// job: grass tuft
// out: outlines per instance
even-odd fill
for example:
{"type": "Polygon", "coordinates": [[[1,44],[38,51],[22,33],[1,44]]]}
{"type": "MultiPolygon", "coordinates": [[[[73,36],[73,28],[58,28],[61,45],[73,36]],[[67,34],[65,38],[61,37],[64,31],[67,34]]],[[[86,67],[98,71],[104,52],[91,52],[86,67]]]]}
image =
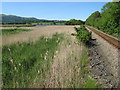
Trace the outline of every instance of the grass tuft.
{"type": "Polygon", "coordinates": [[[26,42],[14,44],[7,46],[3,46],[2,51],[2,73],[3,87],[6,88],[24,88],[28,87],[32,84],[33,84],[34,79],[38,76],[42,76],[42,79],[45,79],[46,73],[49,69],[50,65],[50,63],[52,60],[55,52],[57,48],[57,47],[62,40],[63,38],[63,34],[57,34],[57,33],[51,38],[49,38],[41,37],[40,40],[39,40],[35,42],[25,43],[26,42]],[[57,41],[59,42],[56,42],[57,41]]]}

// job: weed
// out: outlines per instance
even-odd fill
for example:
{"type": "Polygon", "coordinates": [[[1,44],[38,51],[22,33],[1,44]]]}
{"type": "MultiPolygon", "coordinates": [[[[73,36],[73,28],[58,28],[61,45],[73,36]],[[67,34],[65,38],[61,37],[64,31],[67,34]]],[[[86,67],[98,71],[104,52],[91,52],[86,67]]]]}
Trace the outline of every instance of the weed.
{"type": "Polygon", "coordinates": [[[85,43],[88,43],[90,41],[92,36],[91,37],[91,32],[89,32],[82,24],[80,28],[76,28],[75,26],[75,29],[77,33],[78,34],[73,34],[71,35],[76,36],[77,39],[85,43]]]}
{"type": "Polygon", "coordinates": [[[18,43],[7,46],[3,46],[2,51],[2,73],[3,87],[6,88],[21,88],[28,87],[32,84],[33,84],[34,79],[38,76],[38,77],[42,75],[41,81],[45,79],[46,73],[49,69],[50,65],[51,60],[52,62],[52,57],[53,57],[59,43],[57,42],[56,42],[58,39],[59,38],[59,42],[61,42],[63,38],[63,34],[57,34],[57,33],[51,38],[47,38],[47,42],[45,37],[41,37],[40,40],[39,40],[35,42],[25,43],[26,42],[20,43],[18,43]],[[47,52],[47,56],[46,54],[47,52]]]}
{"type": "Polygon", "coordinates": [[[87,78],[85,86],[85,88],[96,88],[96,84],[95,80],[91,79],[92,78],[87,78]]]}
{"type": "MultiPolygon", "coordinates": [[[[79,27],[81,28],[76,28],[75,26],[75,29],[77,33],[78,34],[72,34],[74,37],[75,35],[80,45],[85,46],[82,50],[82,52],[79,64],[80,70],[79,75],[79,79],[83,80],[79,82],[81,82],[82,83],[78,84],[78,87],[87,88],[96,88],[101,86],[95,83],[98,83],[92,78],[93,77],[89,78],[90,74],[89,76],[90,67],[89,69],[90,64],[88,63],[90,63],[88,59],[88,48],[89,48],[87,44],[91,39],[91,32],[87,31],[85,27],[83,26],[79,27]]],[[[74,70],[75,72],[75,69],[74,70]]]]}

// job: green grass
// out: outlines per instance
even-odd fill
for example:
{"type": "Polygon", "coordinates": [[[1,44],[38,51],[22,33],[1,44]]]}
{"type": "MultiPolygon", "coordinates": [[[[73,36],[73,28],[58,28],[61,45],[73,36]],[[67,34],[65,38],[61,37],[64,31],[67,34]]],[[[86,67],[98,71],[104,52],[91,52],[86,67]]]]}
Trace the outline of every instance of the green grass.
{"type": "Polygon", "coordinates": [[[32,23],[32,25],[50,25],[54,23],[46,22],[41,22],[39,23],[32,23]]]}
{"type": "MultiPolygon", "coordinates": [[[[80,69],[81,67],[80,72],[80,77],[84,79],[84,83],[82,84],[81,85],[82,88],[100,88],[101,87],[100,83],[99,83],[91,76],[89,72],[90,72],[90,63],[88,59],[88,46],[85,45],[85,48],[82,50],[82,55],[80,59],[80,69]]],[[[82,44],[84,45],[85,44],[81,43],[82,44]]]]}
{"type": "Polygon", "coordinates": [[[66,25],[63,23],[56,23],[56,25],[66,25]]]}
{"type": "Polygon", "coordinates": [[[49,38],[41,37],[40,40],[36,41],[37,42],[21,43],[14,44],[7,46],[3,46],[2,49],[2,73],[3,87],[6,88],[14,87],[19,88],[29,87],[33,82],[36,77],[38,76],[38,77],[42,76],[43,81],[45,79],[45,75],[47,71],[48,71],[50,66],[50,62],[52,61],[55,51],[56,50],[59,43],[60,42],[63,40],[63,34],[57,34],[57,33],[51,38],[49,38]]]}
{"type": "Polygon", "coordinates": [[[85,88],[102,88],[101,84],[100,83],[95,81],[93,78],[94,77],[89,77],[86,79],[85,88]]]}
{"type": "Polygon", "coordinates": [[[21,32],[22,32],[25,31],[23,32],[30,31],[32,30],[30,29],[22,29],[16,28],[14,29],[2,29],[2,35],[6,35],[15,34],[21,32]]]}
{"type": "Polygon", "coordinates": [[[91,37],[91,32],[89,32],[84,28],[86,27],[82,26],[79,28],[75,28],[75,29],[77,33],[77,35],[73,33],[70,35],[76,36],[77,40],[78,40],[79,44],[85,46],[83,50],[82,51],[82,55],[81,56],[79,66],[80,64],[80,78],[83,78],[83,82],[85,83],[81,83],[80,88],[82,87],[83,88],[100,88],[101,87],[100,83],[98,86],[98,82],[93,79],[95,78],[91,77],[91,76],[89,72],[90,72],[90,63],[88,57],[88,55],[89,43],[85,43],[90,41],[92,36],[91,37]]]}
{"type": "MultiPolygon", "coordinates": [[[[32,25],[54,25],[53,22],[41,22],[39,23],[32,23],[32,25]]],[[[64,23],[56,23],[56,25],[64,25],[64,23]]]]}
{"type": "MultiPolygon", "coordinates": [[[[80,60],[80,65],[81,71],[81,75],[84,76],[84,74],[89,72],[89,66],[88,53],[87,55],[88,51],[88,48],[86,47],[82,50],[82,54],[80,60]]],[[[84,45],[84,44],[83,43],[83,45],[84,45]]]]}
{"type": "Polygon", "coordinates": [[[86,81],[85,87],[88,88],[96,88],[96,84],[95,80],[94,80],[90,78],[89,77],[86,81]]]}
{"type": "Polygon", "coordinates": [[[31,27],[36,25],[28,24],[19,25],[15,24],[17,25],[2,25],[2,27],[31,27]]]}
{"type": "Polygon", "coordinates": [[[20,25],[14,24],[16,25],[2,25],[2,27],[31,27],[36,25],[28,24],[20,24],[22,25],[18,24],[20,25]]]}

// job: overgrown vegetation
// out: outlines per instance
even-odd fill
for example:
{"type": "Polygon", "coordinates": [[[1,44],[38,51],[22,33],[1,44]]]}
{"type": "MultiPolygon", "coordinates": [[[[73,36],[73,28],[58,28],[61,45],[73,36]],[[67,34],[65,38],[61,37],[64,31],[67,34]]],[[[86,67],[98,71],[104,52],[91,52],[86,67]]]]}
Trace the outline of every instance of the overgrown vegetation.
{"type": "Polygon", "coordinates": [[[11,25],[7,24],[6,25],[2,25],[2,27],[30,27],[35,26],[37,25],[27,24],[21,24],[17,25],[15,24],[11,25]]]}
{"type": "Polygon", "coordinates": [[[82,55],[81,56],[79,65],[80,69],[80,74],[79,78],[82,79],[82,84],[81,82],[79,88],[100,88],[101,87],[100,83],[99,83],[96,81],[94,79],[90,73],[89,74],[90,70],[90,63],[88,57],[88,47],[89,49],[88,45],[92,37],[91,32],[90,32],[86,29],[84,25],[81,25],[80,28],[76,28],[75,26],[75,32],[76,30],[77,34],[72,33],[73,36],[77,36],[76,37],[80,45],[84,45],[84,47],[82,51],[82,55]]]}
{"type": "Polygon", "coordinates": [[[3,46],[2,49],[2,71],[3,87],[6,88],[14,87],[18,88],[29,87],[30,84],[34,82],[33,81],[37,75],[41,75],[44,80],[45,76],[45,71],[46,73],[49,69],[51,60],[53,59],[55,51],[58,45],[63,39],[63,34],[57,34],[57,33],[51,38],[49,38],[41,37],[39,41],[27,43],[19,43],[8,46],[3,46]]]}
{"type": "Polygon", "coordinates": [[[80,20],[71,19],[71,20],[65,22],[65,25],[80,25],[84,24],[84,22],[80,20]]]}
{"type": "Polygon", "coordinates": [[[82,49],[80,57],[81,58],[77,58],[74,51],[72,54],[73,55],[69,55],[71,56],[67,59],[68,61],[66,61],[70,63],[71,65],[72,61],[71,63],[69,62],[71,57],[72,58],[74,62],[73,63],[74,63],[72,69],[73,67],[73,72],[71,72],[72,80],[70,80],[68,84],[68,88],[100,88],[101,86],[97,81],[96,82],[92,76],[91,76],[89,72],[90,72],[90,65],[89,67],[90,64],[89,63],[88,56],[87,52],[88,54],[88,47],[82,45],[85,45],[83,43],[79,43],[80,46],[83,46],[82,49]]]}
{"type": "Polygon", "coordinates": [[[93,26],[94,27],[106,33],[115,37],[119,38],[120,32],[120,2],[111,2],[107,3],[107,4],[103,6],[102,11],[101,13],[97,11],[97,12],[94,13],[90,16],[88,18],[85,23],[87,25],[93,26]]]}
{"type": "Polygon", "coordinates": [[[17,28],[13,29],[2,29],[2,35],[6,35],[15,34],[21,32],[25,31],[23,32],[31,31],[31,29],[24,29],[17,28]]]}
{"type": "MultiPolygon", "coordinates": [[[[101,87],[100,83],[99,83],[96,81],[94,79],[89,72],[90,72],[90,63],[88,59],[88,48],[85,44],[85,48],[82,50],[82,54],[80,60],[80,78],[84,79],[83,80],[83,83],[81,83],[81,87],[79,88],[100,88],[101,87]]],[[[84,43],[83,42],[83,44],[84,44],[84,43]]]]}
{"type": "Polygon", "coordinates": [[[74,34],[78,40],[83,41],[81,42],[88,43],[90,41],[92,36],[91,37],[91,32],[90,32],[86,29],[84,25],[81,25],[80,28],[76,28],[75,26],[75,30],[77,33],[78,34],[74,34]]]}

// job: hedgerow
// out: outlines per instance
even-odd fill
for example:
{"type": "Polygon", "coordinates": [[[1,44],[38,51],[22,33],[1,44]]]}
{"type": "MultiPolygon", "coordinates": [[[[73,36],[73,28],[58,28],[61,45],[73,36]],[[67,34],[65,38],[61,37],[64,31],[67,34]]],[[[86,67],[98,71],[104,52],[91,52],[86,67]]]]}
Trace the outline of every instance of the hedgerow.
{"type": "Polygon", "coordinates": [[[85,27],[86,26],[81,25],[81,27],[80,28],[76,28],[75,26],[75,31],[77,32],[76,37],[77,39],[85,43],[87,43],[91,40],[92,34],[91,36],[91,32],[88,31],[85,27]]]}

